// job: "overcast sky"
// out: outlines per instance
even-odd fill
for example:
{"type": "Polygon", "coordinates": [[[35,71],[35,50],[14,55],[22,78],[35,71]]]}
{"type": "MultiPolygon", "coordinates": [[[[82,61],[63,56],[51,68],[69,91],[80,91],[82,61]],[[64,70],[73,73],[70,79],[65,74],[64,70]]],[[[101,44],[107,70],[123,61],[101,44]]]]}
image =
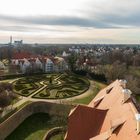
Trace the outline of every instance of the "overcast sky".
{"type": "Polygon", "coordinates": [[[13,36],[14,39],[22,39],[26,42],[33,43],[140,43],[140,0],[0,0],[0,43],[5,43],[9,41],[9,36],[13,36]]]}

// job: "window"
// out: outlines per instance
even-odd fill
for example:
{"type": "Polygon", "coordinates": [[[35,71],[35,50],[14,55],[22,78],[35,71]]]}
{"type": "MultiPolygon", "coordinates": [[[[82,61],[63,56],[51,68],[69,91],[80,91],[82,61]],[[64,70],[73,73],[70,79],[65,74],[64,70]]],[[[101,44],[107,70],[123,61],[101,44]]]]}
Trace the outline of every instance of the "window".
{"type": "Polygon", "coordinates": [[[95,100],[94,101],[94,107],[97,107],[101,102],[104,98],[106,96],[101,96],[103,97],[98,98],[95,100]]]}
{"type": "Polygon", "coordinates": [[[106,91],[107,95],[108,94],[112,91],[113,87],[112,87],[108,89],[106,91]]]}
{"type": "Polygon", "coordinates": [[[118,119],[111,121],[111,129],[112,133],[120,126],[125,123],[126,120],[123,118],[118,118],[118,119]]]}

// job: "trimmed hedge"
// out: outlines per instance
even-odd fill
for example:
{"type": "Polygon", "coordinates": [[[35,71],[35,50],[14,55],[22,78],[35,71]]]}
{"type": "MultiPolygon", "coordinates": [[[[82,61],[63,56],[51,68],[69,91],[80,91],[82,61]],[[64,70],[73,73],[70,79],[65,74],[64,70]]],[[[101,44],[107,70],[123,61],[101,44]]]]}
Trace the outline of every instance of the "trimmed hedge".
{"type": "Polygon", "coordinates": [[[14,85],[15,90],[18,91],[22,90],[22,89],[26,87],[23,85],[14,85]]]}
{"type": "Polygon", "coordinates": [[[20,92],[23,94],[29,94],[29,93],[28,89],[24,89],[20,92]]]}

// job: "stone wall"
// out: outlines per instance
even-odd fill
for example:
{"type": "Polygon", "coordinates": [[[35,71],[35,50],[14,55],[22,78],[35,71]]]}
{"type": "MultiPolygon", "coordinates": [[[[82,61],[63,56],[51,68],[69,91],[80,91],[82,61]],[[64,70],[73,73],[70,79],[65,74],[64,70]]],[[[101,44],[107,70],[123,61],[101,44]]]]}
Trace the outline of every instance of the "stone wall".
{"type": "Polygon", "coordinates": [[[50,140],[51,138],[52,137],[56,135],[57,134],[66,132],[63,127],[57,127],[53,128],[47,132],[43,139],[44,140],[50,140]]]}
{"type": "Polygon", "coordinates": [[[71,106],[69,105],[58,104],[46,102],[32,102],[15,113],[9,118],[2,123],[0,125],[0,140],[3,140],[12,132],[28,117],[33,114],[41,112],[46,113],[50,113],[48,114],[54,115],[59,113],[59,115],[63,115],[64,112],[69,112],[71,108],[71,106]]]}

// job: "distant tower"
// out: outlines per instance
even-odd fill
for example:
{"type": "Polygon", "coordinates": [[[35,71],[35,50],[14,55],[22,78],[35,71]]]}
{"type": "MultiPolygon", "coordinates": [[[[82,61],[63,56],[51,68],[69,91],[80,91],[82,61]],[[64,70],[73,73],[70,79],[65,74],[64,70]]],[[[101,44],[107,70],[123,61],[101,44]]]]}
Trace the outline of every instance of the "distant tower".
{"type": "Polygon", "coordinates": [[[10,44],[12,44],[12,36],[10,36],[10,44]]]}

